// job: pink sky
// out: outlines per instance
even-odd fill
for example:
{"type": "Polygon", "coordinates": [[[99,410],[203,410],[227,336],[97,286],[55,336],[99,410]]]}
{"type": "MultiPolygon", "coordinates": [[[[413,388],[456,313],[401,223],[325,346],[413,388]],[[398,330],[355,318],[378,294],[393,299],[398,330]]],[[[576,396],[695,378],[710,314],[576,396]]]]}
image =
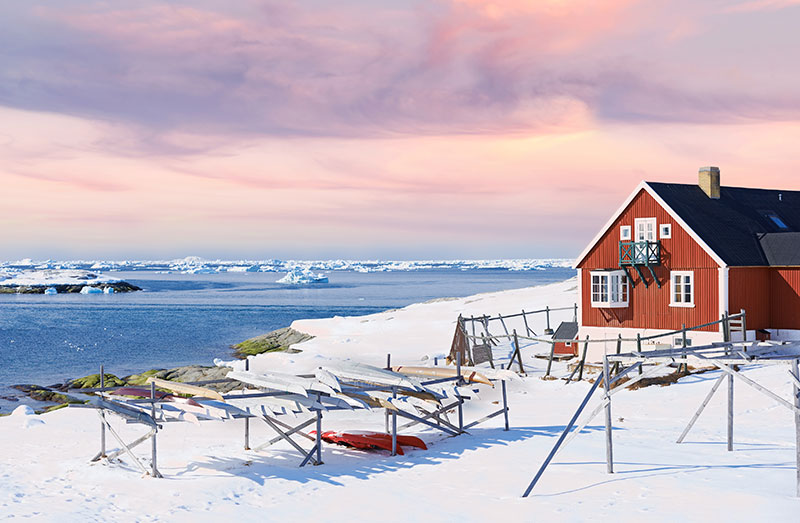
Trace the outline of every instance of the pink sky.
{"type": "Polygon", "coordinates": [[[278,258],[471,258],[575,256],[641,179],[695,184],[699,166],[719,165],[724,184],[800,190],[797,147],[800,136],[800,35],[800,2],[783,0],[689,2],[557,0],[487,2],[480,0],[400,2],[378,1],[135,1],[6,2],[0,5],[0,174],[4,195],[0,213],[5,258],[175,257],[196,254],[211,257],[278,258]]]}

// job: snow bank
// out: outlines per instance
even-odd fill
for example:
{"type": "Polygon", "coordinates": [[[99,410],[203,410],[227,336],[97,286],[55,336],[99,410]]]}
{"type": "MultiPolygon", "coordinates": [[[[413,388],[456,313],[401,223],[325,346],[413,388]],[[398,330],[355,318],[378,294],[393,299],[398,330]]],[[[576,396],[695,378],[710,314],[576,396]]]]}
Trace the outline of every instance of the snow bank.
{"type": "MultiPolygon", "coordinates": [[[[577,282],[574,278],[563,282],[536,287],[476,295],[457,299],[445,298],[366,316],[303,320],[293,321],[291,328],[311,335],[315,338],[294,346],[303,352],[297,354],[281,353],[268,353],[251,358],[251,369],[275,370],[298,373],[312,371],[321,361],[333,359],[351,359],[374,365],[385,366],[387,354],[391,354],[392,362],[398,364],[432,363],[432,358],[445,356],[449,351],[458,315],[509,314],[543,309],[547,306],[554,308],[566,307],[570,310],[551,313],[553,329],[562,321],[571,320],[573,315],[571,308],[577,299],[577,282]]],[[[528,326],[540,335],[547,326],[544,313],[528,317],[528,326]]],[[[509,331],[525,332],[525,326],[521,319],[505,321],[509,331]]],[[[236,360],[226,364],[243,369],[244,362],[236,360]]]]}
{"type": "Polygon", "coordinates": [[[30,406],[22,405],[13,410],[9,417],[9,419],[14,421],[18,426],[24,429],[27,429],[46,424],[43,418],[35,415],[34,411],[30,406]]]}

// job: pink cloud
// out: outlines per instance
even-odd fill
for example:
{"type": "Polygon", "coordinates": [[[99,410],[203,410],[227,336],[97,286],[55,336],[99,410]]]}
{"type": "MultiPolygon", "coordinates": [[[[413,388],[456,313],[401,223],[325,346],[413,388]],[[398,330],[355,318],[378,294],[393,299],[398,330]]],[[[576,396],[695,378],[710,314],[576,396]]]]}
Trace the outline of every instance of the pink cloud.
{"type": "Polygon", "coordinates": [[[743,12],[766,11],[771,11],[783,9],[800,5],[800,1],[796,0],[754,0],[735,4],[726,9],[730,12],[743,12]]]}

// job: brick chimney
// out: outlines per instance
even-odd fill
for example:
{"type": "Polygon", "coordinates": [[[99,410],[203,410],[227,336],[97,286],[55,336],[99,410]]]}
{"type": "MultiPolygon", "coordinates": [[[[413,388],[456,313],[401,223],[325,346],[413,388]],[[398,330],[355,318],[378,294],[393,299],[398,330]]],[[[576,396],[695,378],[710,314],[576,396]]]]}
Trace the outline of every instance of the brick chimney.
{"type": "Polygon", "coordinates": [[[701,167],[699,171],[699,186],[706,194],[711,199],[720,199],[720,171],[718,167],[708,166],[710,167],[701,167]]]}

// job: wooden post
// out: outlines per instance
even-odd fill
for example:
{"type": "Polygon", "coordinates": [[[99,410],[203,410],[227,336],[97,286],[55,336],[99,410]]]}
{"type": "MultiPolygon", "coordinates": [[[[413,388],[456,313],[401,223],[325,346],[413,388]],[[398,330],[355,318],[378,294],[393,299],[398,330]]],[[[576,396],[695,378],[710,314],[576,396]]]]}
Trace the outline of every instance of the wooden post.
{"type": "MultiPolygon", "coordinates": [[[[683,349],[682,354],[684,361],[683,366],[685,371],[688,372],[688,365],[686,361],[687,336],[686,333],[686,325],[684,322],[682,325],[682,347],[683,349]]],[[[681,366],[679,364],[678,370],[680,373],[681,366]]]]}
{"type": "MultiPolygon", "coordinates": [[[[795,422],[796,442],[796,493],[799,498],[800,496],[800,409],[800,389],[795,381],[793,379],[793,404],[795,407],[794,418],[795,422]]],[[[800,377],[799,367],[797,358],[792,361],[792,369],[795,377],[800,377]]]]}
{"type": "MultiPolygon", "coordinates": [[[[316,450],[317,456],[315,465],[323,465],[321,454],[322,438],[322,411],[317,409],[316,426],[316,450]]],[[[320,396],[321,395],[317,395],[317,400],[319,403],[320,396]]]]}
{"type": "MultiPolygon", "coordinates": [[[[616,353],[618,356],[621,352],[622,337],[621,334],[618,334],[618,338],[616,346],[616,353]]],[[[618,360],[614,365],[614,370],[613,374],[616,375],[619,373],[620,363],[618,360]]]]}
{"type": "MultiPolygon", "coordinates": [[[[106,439],[105,412],[101,408],[100,412],[101,418],[101,445],[100,454],[97,459],[106,457],[106,439]]],[[[101,363],[100,370],[100,385],[101,389],[105,388],[104,367],[101,363]]],[[[105,397],[105,391],[101,392],[101,397],[105,397]]]]}
{"type": "Polygon", "coordinates": [[[546,328],[544,334],[548,335],[552,335],[553,331],[550,324],[550,311],[549,306],[546,306],[545,313],[546,311],[546,328]]]}
{"type": "Polygon", "coordinates": [[[527,498],[528,496],[561,446],[585,407],[596,390],[603,376],[601,374],[591,387],[589,391],[560,436],[553,448],[548,455],[522,496],[527,498]]]}
{"type": "Polygon", "coordinates": [[[521,351],[516,330],[513,330],[513,336],[515,348],[515,352],[517,355],[520,372],[525,376],[525,372],[521,354],[521,351]]]}
{"type": "Polygon", "coordinates": [[[545,376],[549,376],[551,371],[551,368],[554,357],[554,352],[555,342],[551,340],[550,344],[551,344],[550,354],[548,359],[548,363],[545,376]]]}
{"type": "MultiPolygon", "coordinates": [[[[641,337],[640,333],[637,333],[637,353],[641,354],[642,350],[641,349],[641,337]]],[[[640,366],[638,370],[640,375],[642,374],[642,366],[640,366]]]]}
{"type": "MultiPolygon", "coordinates": [[[[396,411],[392,411],[392,450],[391,455],[396,457],[397,453],[397,415],[396,411]]],[[[397,388],[392,386],[392,395],[393,399],[397,399],[397,388]]]]}
{"type": "Polygon", "coordinates": [[[605,414],[606,451],[607,471],[609,474],[613,474],[613,459],[612,436],[612,417],[611,406],[609,365],[607,355],[604,355],[603,360],[603,380],[606,399],[605,414]]]}
{"type": "MultiPolygon", "coordinates": [[[[504,329],[504,331],[507,337],[509,334],[509,332],[507,327],[504,321],[502,314],[498,314],[498,317],[504,329]]],[[[488,325],[488,319],[484,321],[486,321],[486,325],[488,325]]],[[[488,327],[487,329],[487,334],[488,332],[488,327]]]]}
{"type": "MultiPolygon", "coordinates": [[[[721,319],[723,339],[724,342],[730,342],[730,333],[728,324],[727,313],[724,313],[721,319]]],[[[729,349],[726,346],[726,353],[729,349]]]]}
{"type": "MultiPolygon", "coordinates": [[[[391,434],[389,425],[390,415],[389,409],[385,409],[385,431],[387,434],[391,434]]],[[[391,370],[391,354],[387,354],[387,363],[386,370],[391,370]]],[[[457,354],[460,355],[460,351],[456,350],[457,354]]],[[[468,338],[466,343],[469,344],[468,338]]],[[[474,324],[473,327],[474,330],[474,324]]],[[[466,335],[466,330],[465,333],[466,335]]],[[[397,418],[392,418],[395,419],[397,418]]]]}
{"type": "MultiPolygon", "coordinates": [[[[473,339],[477,339],[476,338],[475,320],[474,316],[471,316],[472,334],[473,339]]],[[[488,336],[488,332],[487,330],[487,334],[488,336]]],[[[466,334],[466,329],[465,332],[466,334]]]]}
{"type": "Polygon", "coordinates": [[[716,391],[722,383],[725,378],[725,374],[724,371],[714,384],[712,388],[705,398],[676,442],[677,443],[682,443],[689,432],[712,398],[716,391]]]}
{"type": "Polygon", "coordinates": [[[734,382],[733,375],[728,375],[728,401],[727,424],[727,451],[733,451],[733,432],[734,414],[733,410],[734,394],[734,382]]]}
{"type": "MultiPolygon", "coordinates": [[[[458,408],[458,426],[459,432],[463,432],[463,402],[458,394],[459,401],[458,408]]],[[[456,385],[459,386],[461,385],[463,380],[461,372],[461,355],[458,351],[456,356],[457,370],[457,378],[456,385]]]]}
{"type": "MultiPolygon", "coordinates": [[[[505,426],[504,430],[507,431],[509,430],[509,423],[508,412],[507,397],[506,384],[505,380],[501,380],[501,387],[503,400],[504,416],[505,426]]],[[[800,470],[800,468],[797,469],[800,470]]]]}
{"type": "MultiPolygon", "coordinates": [[[[154,478],[160,477],[157,467],[157,442],[156,444],[157,427],[155,427],[152,437],[151,456],[151,476],[154,478]]],[[[155,383],[151,381],[151,415],[154,421],[156,418],[156,413],[155,402],[156,398],[155,387],[155,383]]]]}
{"type": "MultiPolygon", "coordinates": [[[[733,451],[733,432],[734,414],[733,410],[734,398],[734,375],[729,373],[728,376],[727,413],[727,451],[733,451]]],[[[724,342],[730,342],[731,338],[730,323],[729,316],[726,311],[722,318],[724,342]]],[[[726,345],[726,354],[730,355],[731,351],[731,347],[726,345]]]]}
{"type": "Polygon", "coordinates": [[[588,349],[589,341],[589,336],[587,335],[581,360],[579,364],[579,370],[578,381],[582,380],[582,376],[583,372],[588,349]]]}
{"type": "Polygon", "coordinates": [[[578,307],[577,303],[574,303],[574,309],[573,320],[576,324],[578,321],[578,307]]]}
{"type": "MultiPolygon", "coordinates": [[[[249,439],[250,441],[250,418],[246,417],[244,421],[245,422],[244,431],[244,450],[250,450],[249,439]]],[[[248,371],[250,370],[249,361],[249,357],[246,357],[245,362],[245,370],[248,371]]]]}
{"type": "Polygon", "coordinates": [[[522,310],[522,315],[524,323],[526,330],[526,336],[531,336],[531,333],[535,334],[529,326],[527,321],[526,314],[524,310],[522,310]]]}
{"type": "MultiPolygon", "coordinates": [[[[744,309],[741,309],[740,312],[741,316],[742,334],[743,338],[742,341],[745,342],[747,341],[747,331],[746,318],[746,314],[744,309]]],[[[743,347],[744,352],[748,351],[746,347],[747,346],[743,347]]]]}

